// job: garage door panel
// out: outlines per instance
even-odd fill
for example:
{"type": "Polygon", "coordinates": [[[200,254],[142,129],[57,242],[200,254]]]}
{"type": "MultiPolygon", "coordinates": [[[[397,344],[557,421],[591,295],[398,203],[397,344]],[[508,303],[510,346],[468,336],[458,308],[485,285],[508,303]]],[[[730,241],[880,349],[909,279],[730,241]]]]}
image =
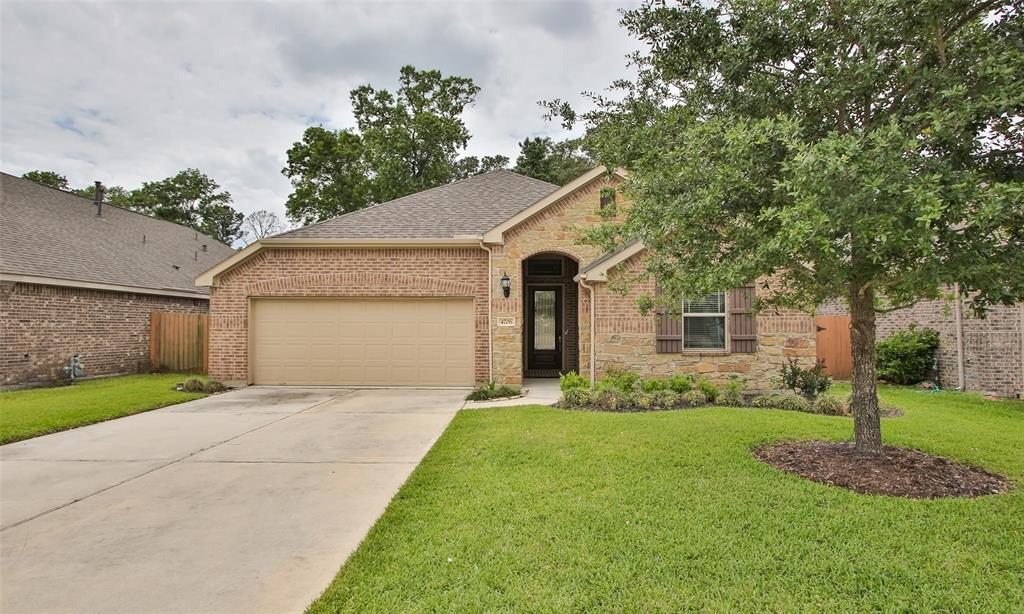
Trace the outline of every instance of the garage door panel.
{"type": "Polygon", "coordinates": [[[468,299],[256,299],[253,306],[253,336],[252,359],[254,382],[263,384],[326,385],[471,385],[473,381],[474,349],[474,322],[472,301],[468,299]]]}

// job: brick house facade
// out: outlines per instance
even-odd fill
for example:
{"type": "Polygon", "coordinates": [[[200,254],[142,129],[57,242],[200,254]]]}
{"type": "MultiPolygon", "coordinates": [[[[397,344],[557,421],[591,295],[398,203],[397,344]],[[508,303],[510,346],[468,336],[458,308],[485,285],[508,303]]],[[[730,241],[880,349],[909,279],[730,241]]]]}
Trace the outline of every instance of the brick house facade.
{"type": "MultiPolygon", "coordinates": [[[[503,194],[539,188],[528,179],[501,170],[377,206],[260,242],[197,278],[197,284],[211,286],[211,375],[220,379],[252,383],[253,304],[263,299],[310,297],[338,300],[385,297],[398,299],[465,298],[473,303],[473,380],[521,383],[526,376],[576,369],[589,377],[592,355],[597,376],[613,367],[631,368],[645,374],[696,373],[721,382],[733,375],[744,379],[747,389],[767,389],[787,358],[813,365],[815,355],[813,317],[795,312],[749,315],[749,339],[718,351],[659,352],[657,315],[641,315],[635,299],[652,289],[651,282],[638,282],[625,297],[608,289],[608,283],[587,280],[584,269],[604,256],[598,247],[578,243],[579,229],[601,221],[602,189],[621,181],[599,168],[560,188],[549,185],[542,197],[519,202],[487,220],[473,221],[474,207],[488,207],[486,199],[501,200],[503,194]],[[558,289],[561,309],[556,320],[559,363],[551,372],[529,368],[531,311],[527,297],[531,286],[558,289]],[[530,276],[528,264],[537,260],[564,262],[562,269],[548,276],[530,276]],[[456,223],[476,223],[476,227],[424,228],[425,219],[444,224],[443,215],[457,215],[456,223]]],[[[644,265],[641,253],[622,265],[633,272],[644,265]]]]}

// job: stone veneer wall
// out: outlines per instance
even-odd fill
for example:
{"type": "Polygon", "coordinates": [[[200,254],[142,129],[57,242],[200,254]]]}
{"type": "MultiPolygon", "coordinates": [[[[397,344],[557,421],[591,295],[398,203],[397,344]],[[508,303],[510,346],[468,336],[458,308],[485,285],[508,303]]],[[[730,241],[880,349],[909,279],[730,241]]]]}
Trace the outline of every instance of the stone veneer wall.
{"type": "Polygon", "coordinates": [[[81,354],[87,376],[132,373],[149,370],[150,313],[154,311],[206,313],[208,300],[19,283],[1,282],[0,287],[0,385],[5,386],[56,381],[66,379],[63,369],[73,354],[81,354]]]}
{"type": "Polygon", "coordinates": [[[212,377],[233,381],[248,381],[248,304],[251,297],[473,297],[475,314],[475,379],[480,382],[488,379],[487,328],[487,254],[478,248],[428,249],[275,248],[262,251],[221,277],[219,286],[212,289],[211,302],[209,371],[212,377]]]}
{"type": "MultiPolygon", "coordinates": [[[[965,386],[967,390],[1013,397],[1024,390],[1024,305],[993,307],[984,319],[975,317],[964,309],[964,340],[965,386]]],[[[958,386],[956,328],[952,299],[939,299],[920,302],[909,308],[879,315],[877,321],[877,339],[884,339],[896,331],[907,327],[912,323],[937,330],[940,334],[940,346],[937,353],[940,385],[944,388],[952,389],[958,386]]],[[[848,308],[843,301],[834,301],[821,306],[817,312],[821,315],[848,315],[848,308]]]]}
{"type": "MultiPolygon", "coordinates": [[[[597,353],[596,368],[599,377],[610,368],[630,369],[646,376],[664,376],[676,373],[693,373],[720,384],[734,376],[744,379],[744,389],[760,390],[773,388],[781,368],[789,358],[794,358],[804,367],[814,366],[816,360],[815,329],[812,316],[798,311],[779,311],[763,312],[757,315],[758,351],[751,353],[695,352],[673,353],[656,353],[656,315],[642,316],[636,305],[640,295],[654,295],[654,283],[651,278],[632,280],[625,295],[610,290],[608,284],[596,284],[596,335],[597,353]]],[[[642,275],[642,253],[611,272],[608,279],[613,283],[625,276],[630,280],[642,275]]],[[[581,357],[581,366],[589,376],[589,338],[586,344],[586,354],[581,357]]],[[[586,315],[581,312],[581,328],[586,328],[589,318],[589,303],[586,315]]],[[[765,291],[758,285],[759,295],[765,291]]]]}

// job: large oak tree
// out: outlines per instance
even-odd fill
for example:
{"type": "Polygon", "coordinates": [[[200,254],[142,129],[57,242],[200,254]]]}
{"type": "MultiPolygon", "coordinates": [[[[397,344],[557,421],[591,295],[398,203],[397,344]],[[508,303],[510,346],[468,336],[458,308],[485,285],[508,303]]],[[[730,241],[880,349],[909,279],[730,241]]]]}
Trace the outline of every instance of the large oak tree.
{"type": "Polygon", "coordinates": [[[1024,298],[1024,33],[1021,2],[977,0],[727,0],[720,2],[685,0],[677,3],[651,2],[624,13],[623,25],[646,45],[635,57],[638,78],[613,84],[614,95],[595,97],[594,109],[579,116],[557,100],[550,107],[568,121],[583,120],[588,128],[588,144],[606,164],[631,169],[626,188],[635,202],[624,223],[592,234],[591,239],[612,243],[641,238],[651,252],[649,268],[667,294],[708,292],[776,273],[770,304],[811,308],[837,296],[849,301],[853,347],[853,398],[856,447],[861,453],[878,454],[882,447],[875,370],[875,320],[877,312],[941,295],[943,289],[958,283],[976,312],[1024,298]]]}

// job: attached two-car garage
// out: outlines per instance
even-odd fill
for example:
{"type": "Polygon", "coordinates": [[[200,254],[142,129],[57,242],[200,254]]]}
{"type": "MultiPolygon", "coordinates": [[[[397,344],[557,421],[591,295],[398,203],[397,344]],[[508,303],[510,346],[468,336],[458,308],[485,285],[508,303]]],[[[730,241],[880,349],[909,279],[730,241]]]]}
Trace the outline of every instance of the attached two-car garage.
{"type": "Polygon", "coordinates": [[[250,362],[253,383],[269,385],[412,386],[470,386],[474,380],[474,313],[472,299],[424,298],[341,299],[331,298],[257,298],[252,300],[250,340],[250,362]]]}

